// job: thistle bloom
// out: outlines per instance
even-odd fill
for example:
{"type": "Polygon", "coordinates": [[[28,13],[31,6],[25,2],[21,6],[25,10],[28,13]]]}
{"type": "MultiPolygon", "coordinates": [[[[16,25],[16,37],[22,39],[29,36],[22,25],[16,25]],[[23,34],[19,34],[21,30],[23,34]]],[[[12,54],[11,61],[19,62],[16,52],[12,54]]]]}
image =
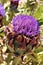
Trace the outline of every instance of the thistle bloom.
{"type": "Polygon", "coordinates": [[[13,24],[14,28],[13,28],[15,32],[19,35],[19,34],[24,35],[30,37],[28,36],[32,37],[30,36],[35,36],[39,34],[40,32],[39,27],[39,23],[38,22],[34,17],[26,15],[19,15],[15,17],[14,16],[11,22],[13,24]]]}
{"type": "Polygon", "coordinates": [[[5,13],[5,10],[2,4],[0,2],[0,15],[4,17],[5,13]]]}

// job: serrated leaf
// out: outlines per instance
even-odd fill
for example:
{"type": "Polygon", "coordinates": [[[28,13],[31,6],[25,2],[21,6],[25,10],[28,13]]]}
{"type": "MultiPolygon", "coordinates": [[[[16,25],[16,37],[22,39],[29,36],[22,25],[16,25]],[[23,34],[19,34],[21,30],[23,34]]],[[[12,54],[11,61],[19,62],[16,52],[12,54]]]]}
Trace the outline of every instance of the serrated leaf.
{"type": "Polygon", "coordinates": [[[10,53],[9,52],[8,56],[5,61],[6,61],[8,65],[9,65],[10,62],[12,58],[12,55],[14,54],[10,53]]]}
{"type": "Polygon", "coordinates": [[[34,12],[33,16],[37,19],[43,18],[43,6],[39,5],[38,5],[36,10],[34,12]]]}
{"type": "Polygon", "coordinates": [[[16,57],[13,62],[12,65],[20,65],[21,59],[20,57],[16,57]]]}
{"type": "Polygon", "coordinates": [[[9,51],[14,53],[14,49],[9,45],[7,44],[8,49],[9,51]]]}
{"type": "Polygon", "coordinates": [[[34,50],[35,53],[39,53],[39,52],[43,51],[43,47],[41,46],[40,46],[34,50]]]}
{"type": "Polygon", "coordinates": [[[1,38],[2,37],[6,36],[5,35],[4,32],[0,33],[1,38]]]}
{"type": "Polygon", "coordinates": [[[43,54],[37,54],[38,63],[39,62],[43,62],[43,54]]]}
{"type": "Polygon", "coordinates": [[[35,55],[35,57],[30,54],[29,53],[29,57],[30,57],[32,61],[37,62],[37,57],[35,55]]]}
{"type": "Polygon", "coordinates": [[[0,33],[4,30],[5,26],[4,26],[0,28],[0,33]]]}

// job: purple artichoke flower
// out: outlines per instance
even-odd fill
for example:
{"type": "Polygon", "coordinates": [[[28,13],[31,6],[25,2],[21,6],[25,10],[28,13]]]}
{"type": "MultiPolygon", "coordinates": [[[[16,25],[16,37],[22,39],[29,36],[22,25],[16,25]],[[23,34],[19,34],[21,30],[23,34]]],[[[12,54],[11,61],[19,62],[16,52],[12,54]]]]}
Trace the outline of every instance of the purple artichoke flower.
{"type": "Polygon", "coordinates": [[[30,36],[34,36],[39,34],[40,32],[39,27],[39,23],[38,22],[34,17],[26,15],[19,15],[15,17],[14,16],[11,22],[13,24],[14,28],[13,28],[16,33],[19,34],[25,35],[29,37],[30,36]]]}
{"type": "Polygon", "coordinates": [[[2,4],[0,2],[0,15],[4,17],[5,13],[5,10],[2,4]]]}

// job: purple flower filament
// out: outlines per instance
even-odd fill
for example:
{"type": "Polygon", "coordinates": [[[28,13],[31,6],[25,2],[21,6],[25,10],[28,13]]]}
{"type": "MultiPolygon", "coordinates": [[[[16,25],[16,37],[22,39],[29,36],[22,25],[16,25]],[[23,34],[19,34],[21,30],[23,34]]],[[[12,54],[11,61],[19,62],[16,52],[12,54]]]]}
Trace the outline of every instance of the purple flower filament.
{"type": "Polygon", "coordinates": [[[19,15],[15,17],[13,17],[12,22],[12,23],[14,27],[14,31],[18,34],[20,34],[25,35],[29,37],[30,36],[34,36],[39,34],[40,32],[39,28],[39,24],[35,18],[31,16],[25,15],[19,15]]]}
{"type": "Polygon", "coordinates": [[[5,15],[5,10],[2,4],[0,2],[0,15],[4,17],[5,15]]]}

